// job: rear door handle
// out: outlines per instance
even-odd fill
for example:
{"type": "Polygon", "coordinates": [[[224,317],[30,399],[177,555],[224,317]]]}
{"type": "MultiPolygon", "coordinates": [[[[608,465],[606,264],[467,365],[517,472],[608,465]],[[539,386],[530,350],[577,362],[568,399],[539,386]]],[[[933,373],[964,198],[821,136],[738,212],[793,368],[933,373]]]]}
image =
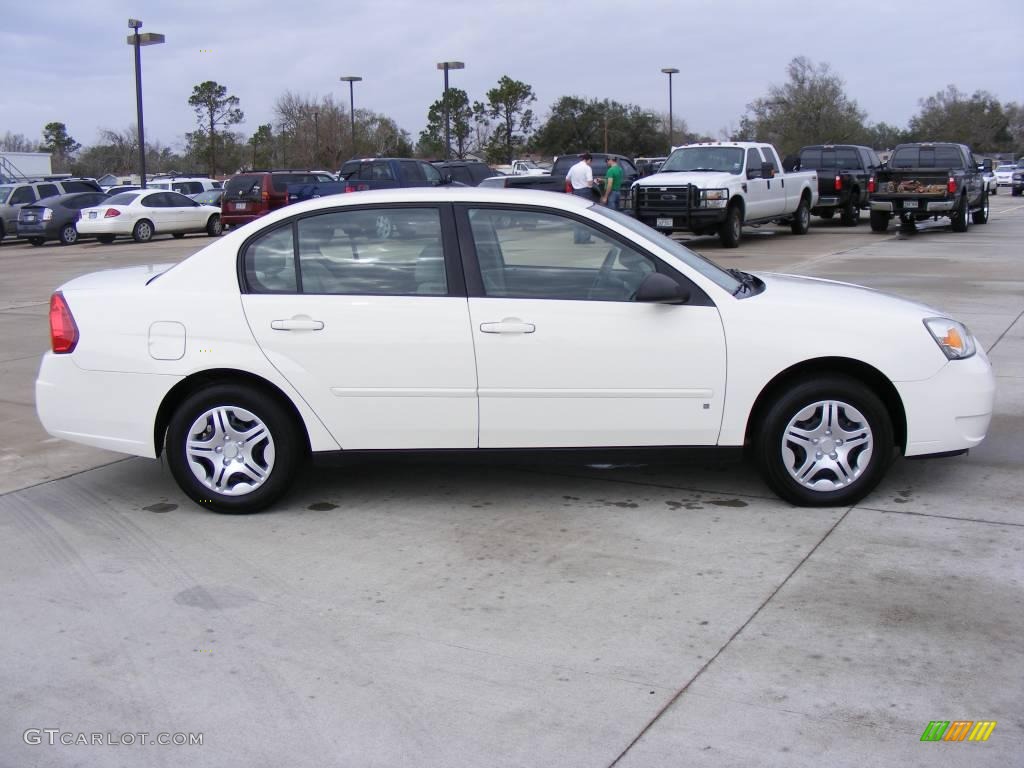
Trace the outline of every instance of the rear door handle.
{"type": "Polygon", "coordinates": [[[305,316],[297,316],[290,319],[273,320],[270,327],[275,330],[292,331],[316,331],[324,329],[324,323],[318,320],[314,320],[305,316]]]}
{"type": "Polygon", "coordinates": [[[506,318],[498,322],[485,322],[480,324],[480,331],[486,333],[518,334],[535,333],[535,325],[531,323],[527,323],[522,321],[517,318],[506,318]]]}

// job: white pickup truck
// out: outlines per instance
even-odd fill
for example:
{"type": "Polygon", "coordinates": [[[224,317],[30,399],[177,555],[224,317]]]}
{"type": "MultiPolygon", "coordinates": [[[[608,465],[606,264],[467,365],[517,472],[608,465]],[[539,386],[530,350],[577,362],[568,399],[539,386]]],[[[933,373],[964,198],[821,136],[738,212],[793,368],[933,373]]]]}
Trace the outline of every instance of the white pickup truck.
{"type": "Polygon", "coordinates": [[[789,223],[794,234],[806,234],[809,228],[810,211],[818,202],[817,172],[813,171],[783,173],[777,152],[771,145],[752,142],[712,142],[681,146],[675,149],[656,174],[637,180],[632,187],[633,210],[637,219],[661,231],[689,231],[701,235],[717,232],[723,245],[730,248],[739,246],[743,226],[773,223],[789,223]]]}
{"type": "Polygon", "coordinates": [[[515,160],[509,165],[501,165],[494,168],[505,175],[524,175],[533,176],[550,174],[550,168],[546,169],[529,160],[515,160]]]}

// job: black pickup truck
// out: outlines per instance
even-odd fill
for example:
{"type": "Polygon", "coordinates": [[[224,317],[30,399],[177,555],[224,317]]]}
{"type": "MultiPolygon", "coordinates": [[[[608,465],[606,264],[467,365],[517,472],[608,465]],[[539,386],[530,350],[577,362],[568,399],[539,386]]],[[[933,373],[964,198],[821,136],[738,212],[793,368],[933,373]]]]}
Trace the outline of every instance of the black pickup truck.
{"type": "Polygon", "coordinates": [[[814,170],[818,172],[819,195],[818,204],[811,210],[812,214],[825,219],[832,219],[838,210],[843,226],[854,226],[860,221],[860,209],[869,207],[868,181],[876,175],[883,164],[873,149],[858,145],[813,145],[801,148],[799,155],[799,170],[814,170]]]}
{"type": "MultiPolygon", "coordinates": [[[[556,160],[549,175],[529,175],[493,177],[480,186],[497,186],[515,189],[537,189],[558,192],[565,192],[567,174],[573,165],[579,162],[580,156],[575,154],[559,156],[556,160]]],[[[611,153],[591,153],[592,159],[591,167],[595,182],[603,188],[604,177],[607,171],[609,157],[616,157],[623,172],[622,183],[620,187],[621,199],[620,206],[626,210],[631,209],[632,204],[629,198],[633,182],[642,177],[631,159],[624,156],[611,153]]]]}
{"type": "Polygon", "coordinates": [[[991,168],[991,160],[979,165],[968,146],[954,143],[912,143],[897,145],[888,162],[869,182],[870,219],[872,231],[885,233],[891,218],[896,217],[904,227],[913,229],[915,222],[949,216],[954,232],[966,232],[970,223],[986,224],[989,214],[989,201],[981,168],[991,168]]]}

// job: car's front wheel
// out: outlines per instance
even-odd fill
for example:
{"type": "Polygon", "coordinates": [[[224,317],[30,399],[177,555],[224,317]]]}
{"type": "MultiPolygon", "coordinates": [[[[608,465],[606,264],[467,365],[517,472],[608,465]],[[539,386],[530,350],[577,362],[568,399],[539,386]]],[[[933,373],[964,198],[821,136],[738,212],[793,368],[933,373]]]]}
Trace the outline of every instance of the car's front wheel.
{"type": "Polygon", "coordinates": [[[274,399],[252,387],[229,384],[217,384],[198,391],[186,399],[173,414],[167,431],[166,450],[171,471],[182,490],[201,506],[220,512],[233,513],[255,512],[271,504],[286,492],[294,477],[304,450],[298,429],[291,415],[274,399]]]}
{"type": "Polygon", "coordinates": [[[861,383],[847,377],[829,376],[799,384],[785,390],[768,408],[754,438],[754,452],[757,463],[768,485],[783,499],[799,506],[829,506],[854,504],[871,491],[885,474],[891,459],[894,443],[892,422],[887,410],[877,395],[861,383]]]}

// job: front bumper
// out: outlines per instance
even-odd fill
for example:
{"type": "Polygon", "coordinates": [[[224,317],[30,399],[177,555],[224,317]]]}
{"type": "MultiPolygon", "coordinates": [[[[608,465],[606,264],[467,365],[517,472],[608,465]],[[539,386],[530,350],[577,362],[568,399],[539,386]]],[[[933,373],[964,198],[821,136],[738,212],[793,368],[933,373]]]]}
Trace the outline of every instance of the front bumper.
{"type": "Polygon", "coordinates": [[[637,209],[636,218],[640,221],[656,229],[664,231],[692,231],[696,229],[707,229],[716,227],[724,221],[726,217],[727,209],[706,209],[694,208],[686,212],[673,211],[669,212],[660,212],[647,209],[637,209]]]}
{"type": "Polygon", "coordinates": [[[995,378],[987,357],[979,345],[978,352],[967,360],[951,360],[931,378],[921,381],[894,383],[903,403],[907,422],[907,441],[904,454],[908,457],[947,453],[971,448],[981,443],[985,436],[991,421],[995,394],[995,378]]]}
{"type": "Polygon", "coordinates": [[[166,394],[183,377],[168,375],[83,370],[73,360],[74,353],[58,355],[48,352],[43,357],[35,388],[37,414],[47,432],[58,438],[119,452],[152,458],[156,456],[154,432],[155,417],[166,394]]]}

